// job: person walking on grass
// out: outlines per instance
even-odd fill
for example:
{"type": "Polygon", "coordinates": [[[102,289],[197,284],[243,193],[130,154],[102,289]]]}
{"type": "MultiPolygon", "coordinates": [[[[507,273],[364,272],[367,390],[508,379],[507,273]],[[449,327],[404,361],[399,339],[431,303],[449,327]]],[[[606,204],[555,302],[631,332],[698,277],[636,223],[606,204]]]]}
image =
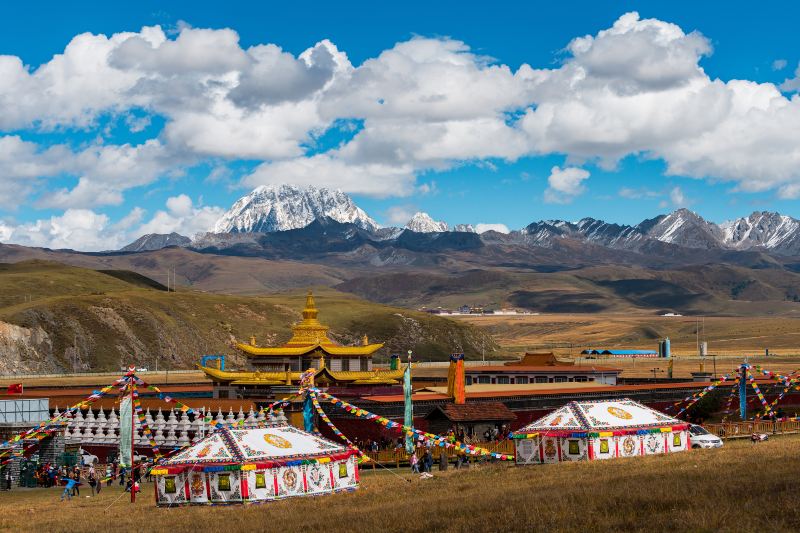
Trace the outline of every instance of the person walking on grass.
{"type": "Polygon", "coordinates": [[[94,466],[90,466],[87,477],[88,483],[90,487],[92,496],[95,496],[95,492],[96,486],[99,494],[99,487],[98,485],[95,471],[94,466]]]}
{"type": "Polygon", "coordinates": [[[65,487],[60,499],[62,502],[66,499],[71,500],[72,495],[72,491],[77,487],[77,483],[74,479],[66,478],[66,482],[65,487]]]}
{"type": "Polygon", "coordinates": [[[81,473],[80,468],[76,466],[74,470],[72,479],[75,481],[72,491],[72,495],[75,496],[75,495],[80,496],[79,488],[81,477],[81,473]]]}
{"type": "Polygon", "coordinates": [[[416,473],[419,474],[420,472],[419,461],[417,457],[416,451],[410,455],[410,464],[412,473],[416,473]]]}

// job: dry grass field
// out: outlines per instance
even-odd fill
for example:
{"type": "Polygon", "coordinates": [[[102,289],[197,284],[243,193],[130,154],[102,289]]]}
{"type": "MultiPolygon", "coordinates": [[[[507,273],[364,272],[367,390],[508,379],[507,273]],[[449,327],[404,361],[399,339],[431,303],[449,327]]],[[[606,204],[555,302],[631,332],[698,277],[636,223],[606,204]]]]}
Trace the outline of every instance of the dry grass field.
{"type": "Polygon", "coordinates": [[[151,485],[147,484],[135,506],[120,497],[119,487],[104,489],[100,496],[59,503],[57,488],[0,493],[0,529],[7,531],[257,531],[582,531],[591,530],[636,531],[781,531],[800,529],[800,509],[795,503],[800,484],[800,438],[788,436],[757,445],[742,441],[726,443],[723,449],[600,462],[531,467],[491,465],[433,475],[433,479],[421,480],[404,473],[407,482],[382,470],[363,474],[361,488],[357,492],[312,498],[298,498],[251,506],[155,508],[151,485]]]}
{"type": "MultiPolygon", "coordinates": [[[[458,319],[487,329],[505,350],[520,352],[529,349],[551,347],[562,353],[576,354],[586,347],[607,348],[656,349],[658,340],[665,337],[670,337],[673,355],[697,355],[698,318],[686,316],[665,317],[648,314],[594,314],[551,314],[508,316],[465,316],[458,319]]],[[[771,354],[800,355],[800,318],[770,316],[760,317],[709,317],[699,318],[700,339],[708,341],[709,353],[721,355],[762,354],[769,347],[771,354]]]]}
{"type": "Polygon", "coordinates": [[[800,319],[787,317],[706,317],[698,322],[697,317],[665,317],[648,314],[599,314],[551,314],[512,316],[464,316],[457,319],[482,328],[493,336],[500,348],[493,356],[519,356],[527,350],[551,350],[560,356],[577,358],[577,364],[612,366],[623,369],[623,377],[666,377],[667,362],[662,359],[627,359],[623,358],[593,359],[580,358],[580,351],[586,348],[633,349],[657,349],[658,339],[669,337],[674,360],[673,377],[690,377],[691,372],[701,370],[701,362],[697,354],[697,330],[699,326],[700,337],[708,342],[708,356],[705,361],[704,371],[713,372],[715,359],[717,375],[723,375],[737,366],[746,356],[749,361],[774,371],[786,373],[800,368],[800,319]],[[770,357],[764,356],[769,347],[770,357]]]}

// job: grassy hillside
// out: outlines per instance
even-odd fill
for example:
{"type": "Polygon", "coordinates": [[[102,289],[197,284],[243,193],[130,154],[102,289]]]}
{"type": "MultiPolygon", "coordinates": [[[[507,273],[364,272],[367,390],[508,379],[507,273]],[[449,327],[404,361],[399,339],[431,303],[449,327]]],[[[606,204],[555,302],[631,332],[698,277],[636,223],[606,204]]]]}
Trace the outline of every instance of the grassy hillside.
{"type": "MultiPolygon", "coordinates": [[[[179,368],[190,367],[202,354],[223,353],[228,355],[231,367],[241,366],[245,361],[231,347],[234,339],[245,340],[254,334],[262,344],[270,345],[288,339],[292,322],[300,320],[304,291],[264,297],[233,296],[185,290],[166,292],[158,284],[132,273],[106,273],[48,262],[35,261],[3,266],[0,270],[0,325],[8,331],[0,345],[0,371],[55,371],[72,368],[75,360],[78,370],[112,370],[126,364],[179,368]]],[[[451,351],[462,349],[473,355],[479,352],[484,344],[491,350],[492,341],[470,325],[359,300],[355,297],[328,290],[317,294],[322,319],[332,325],[332,336],[345,343],[356,342],[366,333],[374,342],[387,343],[379,357],[412,349],[422,358],[443,360],[451,351]]]]}
{"type": "Polygon", "coordinates": [[[512,269],[474,269],[448,274],[443,272],[411,271],[356,276],[339,284],[336,288],[378,302],[415,307],[421,306],[455,308],[465,304],[488,308],[517,307],[544,313],[606,313],[610,312],[661,313],[669,311],[687,314],[707,314],[748,316],[770,314],[800,316],[799,291],[800,275],[783,269],[756,269],[719,265],[710,265],[672,270],[657,270],[620,265],[582,268],[552,272],[512,269]]]}
{"type": "Polygon", "coordinates": [[[364,471],[358,491],[317,497],[290,498],[261,505],[202,506],[155,508],[151,483],[146,483],[136,503],[131,505],[118,486],[104,488],[99,496],[59,503],[60,489],[0,492],[0,528],[11,531],[58,531],[89,530],[107,529],[111,523],[117,530],[193,532],[229,530],[242,531],[326,532],[377,531],[387,532],[524,531],[582,532],[587,531],[796,531],[800,526],[800,511],[795,503],[800,484],[796,472],[800,465],[800,439],[785,437],[754,445],[746,441],[728,442],[719,450],[698,450],[661,456],[530,467],[484,466],[442,473],[435,471],[432,479],[422,480],[403,471],[400,479],[384,470],[364,471]]]}

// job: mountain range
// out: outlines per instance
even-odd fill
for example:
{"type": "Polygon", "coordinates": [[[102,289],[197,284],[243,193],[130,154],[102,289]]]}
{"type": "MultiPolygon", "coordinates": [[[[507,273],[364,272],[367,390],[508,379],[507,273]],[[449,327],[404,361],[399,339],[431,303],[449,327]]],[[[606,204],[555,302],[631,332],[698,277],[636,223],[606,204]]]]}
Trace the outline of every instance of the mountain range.
{"type": "MultiPolygon", "coordinates": [[[[578,221],[550,220],[533,222],[524,228],[511,232],[504,238],[494,234],[483,240],[493,241],[501,238],[510,243],[546,247],[565,239],[597,245],[613,249],[638,250],[649,243],[660,242],[690,249],[757,250],[787,256],[800,255],[800,220],[774,212],[755,212],[748,216],[716,224],[687,209],[679,209],[671,213],[643,221],[636,225],[621,225],[587,217],[578,221]]],[[[169,235],[149,234],[121,249],[127,251],[152,250],[168,246],[204,247],[209,245],[218,248],[252,240],[248,236],[302,229],[316,221],[327,220],[350,225],[365,232],[364,239],[378,241],[398,240],[404,231],[416,233],[477,233],[471,224],[459,224],[451,228],[444,222],[434,220],[428,213],[418,212],[402,227],[382,227],[344,193],[323,188],[282,185],[259,187],[241,198],[217,221],[210,232],[191,239],[174,233],[169,235]]]]}
{"type": "Polygon", "coordinates": [[[146,235],[119,251],[88,253],[0,244],[0,262],[13,263],[32,259],[53,261],[101,270],[130,270],[166,284],[166,272],[174,272],[171,284],[207,292],[247,295],[257,295],[322,286],[353,294],[372,301],[404,307],[453,308],[466,304],[490,308],[515,307],[541,312],[629,312],[734,315],[800,315],[800,222],[790,217],[765,211],[717,225],[684,208],[628,226],[587,218],[575,222],[559,220],[538,221],[508,233],[486,231],[479,233],[470,225],[449,226],[423,213],[417,213],[402,227],[381,227],[343,192],[286,186],[259,188],[241,199],[215,225],[215,230],[190,238],[179,235],[146,235]]]}

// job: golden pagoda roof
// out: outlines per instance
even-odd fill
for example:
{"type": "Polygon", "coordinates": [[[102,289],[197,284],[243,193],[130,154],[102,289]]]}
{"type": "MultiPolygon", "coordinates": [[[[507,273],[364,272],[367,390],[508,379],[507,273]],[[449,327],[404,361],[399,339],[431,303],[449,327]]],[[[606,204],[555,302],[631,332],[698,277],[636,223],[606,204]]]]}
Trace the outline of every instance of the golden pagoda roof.
{"type": "MultiPolygon", "coordinates": [[[[292,384],[300,382],[301,372],[295,371],[288,372],[284,371],[265,372],[259,371],[226,371],[198,365],[199,369],[203,371],[213,381],[229,383],[235,385],[284,385],[290,380],[292,384]]],[[[322,378],[339,382],[350,382],[356,384],[395,384],[402,378],[404,370],[376,369],[369,371],[333,371],[326,367],[322,367],[315,372],[315,380],[322,378]]]]}
{"type": "Polygon", "coordinates": [[[252,338],[250,343],[237,343],[235,347],[250,356],[299,356],[319,349],[330,355],[341,355],[368,356],[383,347],[383,343],[369,344],[366,335],[361,346],[341,346],[333,342],[328,336],[329,327],[320,323],[317,318],[318,313],[312,291],[308,290],[305,306],[302,312],[303,320],[299,323],[292,326],[292,336],[288,342],[279,347],[260,347],[254,344],[256,339],[252,338]]]}

